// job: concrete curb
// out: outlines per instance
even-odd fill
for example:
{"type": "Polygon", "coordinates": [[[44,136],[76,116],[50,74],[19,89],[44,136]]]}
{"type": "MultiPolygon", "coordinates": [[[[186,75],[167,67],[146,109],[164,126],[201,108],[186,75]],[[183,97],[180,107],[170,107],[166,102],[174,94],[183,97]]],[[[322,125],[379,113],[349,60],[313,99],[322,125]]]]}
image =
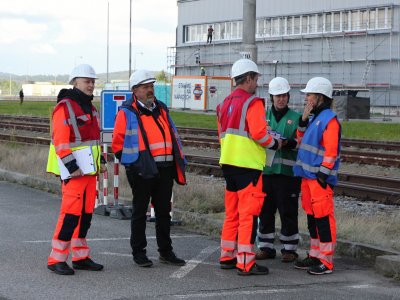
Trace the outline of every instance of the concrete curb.
{"type": "MultiPolygon", "coordinates": [[[[341,255],[358,259],[368,262],[375,267],[376,272],[385,276],[399,278],[400,274],[400,252],[391,251],[366,244],[359,243],[338,239],[335,252],[341,255]]],[[[175,208],[174,211],[174,218],[182,221],[197,232],[209,235],[215,238],[219,238],[222,225],[222,220],[217,219],[210,215],[206,215],[185,211],[175,208]]],[[[2,180],[24,185],[59,195],[61,194],[61,186],[59,182],[55,181],[51,181],[39,178],[33,178],[32,176],[6,170],[0,168],[0,180],[2,180]]],[[[309,243],[309,235],[306,233],[300,233],[301,236],[300,243],[305,245],[309,243]]]]}

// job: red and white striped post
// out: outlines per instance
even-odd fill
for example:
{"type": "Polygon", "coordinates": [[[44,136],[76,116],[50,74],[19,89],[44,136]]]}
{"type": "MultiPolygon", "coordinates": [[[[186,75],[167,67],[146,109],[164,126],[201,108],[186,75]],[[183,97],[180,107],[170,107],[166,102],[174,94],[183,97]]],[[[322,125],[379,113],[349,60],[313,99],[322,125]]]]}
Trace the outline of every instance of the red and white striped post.
{"type": "Polygon", "coordinates": [[[118,201],[119,193],[119,162],[118,158],[114,156],[114,206],[118,206],[119,204],[119,199],[118,201]]]}
{"type": "Polygon", "coordinates": [[[96,177],[96,194],[95,207],[96,209],[99,205],[99,189],[100,185],[99,182],[100,178],[100,174],[99,173],[96,177]]]}
{"type": "MultiPolygon", "coordinates": [[[[106,207],[108,203],[108,171],[106,170],[103,174],[103,203],[106,207]]],[[[106,143],[104,143],[103,146],[103,154],[106,161],[107,163],[108,159],[108,151],[107,147],[108,147],[106,143]]]]}

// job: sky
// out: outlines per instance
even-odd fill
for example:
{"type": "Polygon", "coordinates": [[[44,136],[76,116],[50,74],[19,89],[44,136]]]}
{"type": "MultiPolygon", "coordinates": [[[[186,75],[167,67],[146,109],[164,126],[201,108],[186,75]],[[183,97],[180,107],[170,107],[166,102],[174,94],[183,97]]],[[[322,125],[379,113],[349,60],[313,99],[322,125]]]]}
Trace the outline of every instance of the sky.
{"type": "Polygon", "coordinates": [[[177,23],[177,0],[70,0],[66,1],[54,0],[11,0],[5,5],[0,5],[0,72],[11,73],[19,75],[31,75],[44,74],[48,75],[69,74],[75,65],[87,63],[93,66],[97,73],[105,73],[107,69],[107,8],[109,4],[109,72],[129,70],[129,41],[130,1],[132,1],[132,37],[131,66],[132,70],[142,68],[155,71],[167,69],[167,47],[175,46],[175,35],[177,23]]]}

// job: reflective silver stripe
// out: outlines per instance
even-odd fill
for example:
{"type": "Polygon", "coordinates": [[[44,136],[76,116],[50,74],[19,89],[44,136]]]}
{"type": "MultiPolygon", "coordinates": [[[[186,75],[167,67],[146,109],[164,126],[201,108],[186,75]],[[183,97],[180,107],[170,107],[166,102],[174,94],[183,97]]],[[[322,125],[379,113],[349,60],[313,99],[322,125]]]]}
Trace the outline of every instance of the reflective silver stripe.
{"type": "Polygon", "coordinates": [[[72,250],[72,257],[74,258],[83,259],[89,257],[90,251],[88,248],[84,248],[86,249],[72,250]]]}
{"type": "Polygon", "coordinates": [[[76,118],[79,119],[83,121],[88,121],[89,119],[87,115],[83,115],[76,118]]]}
{"type": "Polygon", "coordinates": [[[322,166],[320,166],[319,171],[327,175],[330,175],[332,170],[326,167],[322,166]]]}
{"type": "Polygon", "coordinates": [[[221,240],[221,248],[235,249],[237,244],[236,241],[221,240]]]}
{"type": "Polygon", "coordinates": [[[312,248],[311,248],[309,252],[309,255],[312,257],[318,257],[319,253],[319,250],[312,248]]]}
{"type": "Polygon", "coordinates": [[[136,135],[138,131],[136,130],[138,129],[127,129],[125,133],[125,135],[136,135]]]}
{"type": "Polygon", "coordinates": [[[156,156],[154,157],[154,161],[159,162],[169,161],[173,161],[174,158],[173,155],[159,155],[161,156],[156,156]]]}
{"type": "Polygon", "coordinates": [[[259,238],[268,239],[274,239],[275,235],[274,233],[270,233],[264,234],[258,231],[257,234],[257,235],[259,238]]]}
{"type": "Polygon", "coordinates": [[[68,155],[61,159],[64,165],[74,160],[75,158],[72,153],[68,155]]]}
{"type": "Polygon", "coordinates": [[[52,248],[58,249],[62,251],[68,248],[69,248],[69,247],[71,243],[70,241],[64,242],[66,241],[57,240],[53,239],[52,242],[52,248]]]}
{"type": "Polygon", "coordinates": [[[81,141],[81,136],[79,132],[76,120],[76,116],[74,111],[73,110],[72,106],[69,101],[63,100],[64,101],[60,101],[60,103],[63,102],[66,104],[69,112],[70,118],[70,122],[73,129],[76,140],[77,141],[81,141]]]}
{"type": "Polygon", "coordinates": [[[241,131],[240,129],[228,128],[225,132],[221,133],[221,138],[222,138],[227,134],[232,134],[245,137],[248,137],[248,133],[245,131],[241,131]]]}
{"type": "Polygon", "coordinates": [[[334,251],[335,247],[335,243],[320,243],[320,251],[327,252],[334,251]]]}
{"type": "Polygon", "coordinates": [[[252,245],[248,245],[238,244],[238,253],[244,252],[249,253],[253,253],[253,248],[252,250],[253,246],[252,245]]]}
{"type": "Polygon", "coordinates": [[[303,144],[300,145],[300,149],[301,149],[314,153],[318,155],[323,156],[323,155],[325,151],[326,150],[319,149],[310,145],[306,144],[301,143],[303,144]]]}
{"type": "Polygon", "coordinates": [[[126,148],[124,146],[122,152],[128,154],[133,154],[139,152],[139,151],[138,147],[126,148]]]}
{"type": "MultiPolygon", "coordinates": [[[[89,140],[83,142],[81,141],[68,144],[61,144],[56,147],[55,148],[56,151],[64,149],[68,149],[72,148],[90,146],[98,146],[98,140],[89,140]]],[[[54,142],[52,140],[52,142],[54,146],[54,142]]]]}
{"type": "Polygon", "coordinates": [[[258,244],[259,248],[269,248],[273,249],[274,248],[273,243],[271,243],[259,241],[258,244]]]}
{"type": "Polygon", "coordinates": [[[69,252],[65,253],[59,252],[53,249],[52,250],[49,256],[54,259],[61,262],[65,262],[67,260],[69,252]]]}
{"type": "MultiPolygon", "coordinates": [[[[269,139],[270,135],[267,133],[265,136],[260,139],[256,140],[254,140],[260,144],[264,143],[269,139]]],[[[271,143],[270,141],[269,145],[271,143]]]]}
{"type": "Polygon", "coordinates": [[[72,239],[71,242],[71,246],[74,247],[87,247],[87,243],[86,239],[72,239]]]}
{"type": "Polygon", "coordinates": [[[318,239],[310,239],[310,246],[313,247],[313,246],[315,247],[319,247],[319,245],[320,243],[318,239]]]}
{"type": "MultiPolygon", "coordinates": [[[[56,151],[64,149],[70,149],[71,147],[69,143],[67,144],[61,144],[55,147],[55,149],[56,151]]],[[[52,142],[54,146],[54,142],[52,140],[52,142]]]]}
{"type": "MultiPolygon", "coordinates": [[[[307,164],[299,160],[297,160],[296,164],[300,166],[305,170],[313,173],[317,173],[320,169],[320,167],[314,167],[307,164]]],[[[336,176],[338,172],[337,170],[331,170],[330,174],[327,175],[331,175],[336,176]]]]}
{"type": "Polygon", "coordinates": [[[246,120],[247,111],[250,104],[253,99],[257,97],[254,95],[253,95],[247,99],[244,104],[242,108],[241,118],[240,120],[239,131],[244,132],[245,128],[246,120]]]}
{"type": "Polygon", "coordinates": [[[293,251],[297,250],[297,244],[283,244],[284,249],[286,250],[293,251]]]}
{"type": "Polygon", "coordinates": [[[318,259],[320,259],[321,261],[321,259],[331,264],[332,264],[333,260],[333,255],[325,255],[321,253],[318,255],[318,259]]]}
{"type": "Polygon", "coordinates": [[[323,162],[330,163],[334,163],[336,161],[336,157],[324,157],[323,160],[323,162]]]}
{"type": "Polygon", "coordinates": [[[247,254],[249,253],[243,254],[245,253],[241,254],[239,253],[237,256],[237,262],[240,263],[244,264],[245,262],[247,265],[249,264],[255,260],[255,255],[253,254],[247,254]]]}
{"type": "Polygon", "coordinates": [[[287,159],[285,159],[281,157],[274,157],[273,164],[281,164],[292,167],[295,165],[295,161],[287,159]]]}
{"type": "Polygon", "coordinates": [[[231,258],[235,258],[237,254],[235,249],[235,251],[226,251],[222,249],[221,250],[221,258],[227,258],[225,257],[231,258]]]}
{"type": "Polygon", "coordinates": [[[290,236],[286,236],[281,234],[279,238],[282,241],[289,241],[298,240],[299,238],[299,234],[295,234],[290,236]]]}
{"type": "Polygon", "coordinates": [[[172,143],[166,142],[168,143],[154,143],[149,145],[149,146],[151,150],[158,149],[162,149],[166,147],[168,147],[172,148],[172,143]]]}
{"type": "Polygon", "coordinates": [[[97,146],[99,145],[99,141],[97,140],[88,140],[86,141],[79,141],[72,143],[70,143],[71,148],[79,147],[90,146],[97,146]]]}

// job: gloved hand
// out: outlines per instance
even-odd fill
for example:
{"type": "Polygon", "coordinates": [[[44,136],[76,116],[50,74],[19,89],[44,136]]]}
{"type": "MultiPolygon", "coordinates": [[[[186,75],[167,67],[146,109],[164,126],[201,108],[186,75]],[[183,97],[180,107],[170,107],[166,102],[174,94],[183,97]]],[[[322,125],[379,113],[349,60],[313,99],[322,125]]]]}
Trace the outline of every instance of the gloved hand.
{"type": "Polygon", "coordinates": [[[317,179],[317,181],[322,188],[325,189],[326,189],[327,185],[326,178],[327,180],[328,175],[325,175],[327,174],[321,172],[320,170],[316,175],[317,179]]]}
{"type": "Polygon", "coordinates": [[[297,143],[296,139],[292,138],[291,138],[287,140],[286,139],[285,143],[282,144],[282,148],[288,150],[295,149],[297,145],[297,143]]]}

